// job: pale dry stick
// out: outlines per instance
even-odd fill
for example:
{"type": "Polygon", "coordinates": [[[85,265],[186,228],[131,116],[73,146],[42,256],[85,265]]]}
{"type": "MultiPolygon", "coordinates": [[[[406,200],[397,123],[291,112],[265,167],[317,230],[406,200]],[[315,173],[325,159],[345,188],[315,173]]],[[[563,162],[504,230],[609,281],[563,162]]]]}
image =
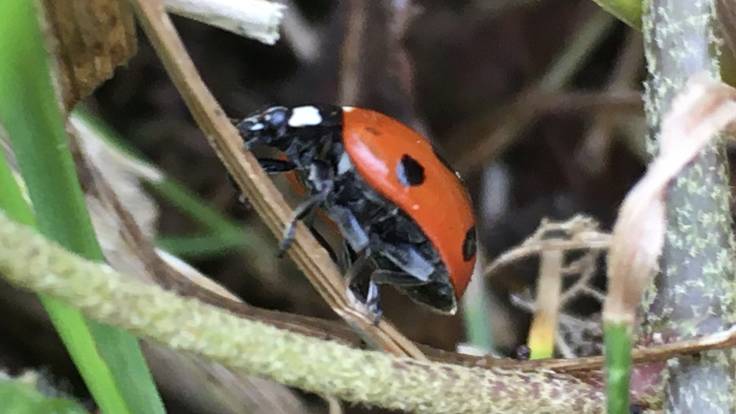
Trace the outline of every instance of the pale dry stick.
{"type": "Polygon", "coordinates": [[[536,292],[535,309],[529,333],[528,345],[532,353],[532,358],[543,357],[550,357],[554,352],[554,343],[561,303],[562,273],[564,258],[564,252],[557,250],[547,250],[541,253],[541,261],[536,292]]]}
{"type": "MultiPolygon", "coordinates": [[[[173,81],[207,139],[256,211],[275,235],[280,235],[291,219],[292,212],[282,195],[275,187],[251,153],[244,150],[240,136],[218,103],[204,84],[166,12],[162,0],[131,0],[140,22],[173,81]]],[[[367,310],[359,309],[347,298],[345,283],[335,264],[324,249],[302,223],[297,223],[295,242],[288,253],[335,312],[361,333],[369,343],[378,348],[397,355],[409,355],[419,359],[425,357],[417,347],[384,319],[375,325],[367,310]]]]}
{"type": "MultiPolygon", "coordinates": [[[[533,318],[528,337],[528,344],[531,350],[533,358],[545,357],[554,351],[554,343],[561,344],[556,333],[558,326],[558,318],[564,305],[583,291],[583,287],[587,285],[595,272],[595,261],[600,253],[600,249],[589,249],[582,258],[566,266],[564,265],[565,249],[559,249],[559,242],[577,241],[581,236],[584,240],[589,233],[598,234],[597,230],[598,224],[592,219],[582,216],[576,216],[567,221],[558,223],[543,220],[538,229],[519,248],[511,250],[518,255],[504,255],[508,257],[524,257],[532,251],[528,248],[538,246],[543,243],[541,250],[537,252],[541,257],[539,276],[537,283],[535,304],[532,308],[533,318]],[[571,274],[571,270],[581,274],[576,282],[568,289],[562,292],[562,281],[565,275],[571,274]],[[564,232],[572,240],[566,240],[559,237],[552,239],[544,239],[551,233],[564,232]]],[[[508,260],[500,263],[509,264],[508,260]]]]}
{"type": "MultiPolygon", "coordinates": [[[[532,333],[538,329],[547,331],[542,333],[544,342],[554,338],[555,346],[564,359],[547,358],[525,361],[511,360],[517,363],[508,363],[508,359],[498,358],[494,361],[490,361],[487,357],[479,357],[474,365],[481,366],[500,366],[525,371],[546,368],[545,364],[540,366],[540,361],[545,361],[541,364],[549,363],[556,368],[560,362],[562,367],[574,366],[576,359],[568,359],[577,357],[561,334],[562,328],[568,331],[580,331],[584,330],[591,331],[599,325],[594,322],[582,320],[559,310],[565,305],[559,304],[556,311],[551,315],[557,319],[552,326],[549,322],[549,316],[540,312],[539,300],[533,300],[514,293],[511,297],[511,303],[515,306],[534,315],[534,323],[538,319],[542,322],[538,324],[539,328],[533,324],[529,331],[529,346],[536,355],[534,346],[540,346],[540,338],[533,337],[532,333]]],[[[467,360],[461,359],[461,364],[470,365],[467,360]]],[[[548,301],[561,302],[556,298],[552,298],[548,301]]],[[[593,369],[589,368],[591,374],[593,369]]],[[[528,293],[523,296],[530,296],[528,293]]]]}
{"type": "Polygon", "coordinates": [[[285,6],[279,3],[262,0],[165,0],[164,4],[169,12],[208,24],[234,33],[243,36],[255,39],[267,44],[274,44],[279,38],[279,26],[284,14],[285,6]]]}

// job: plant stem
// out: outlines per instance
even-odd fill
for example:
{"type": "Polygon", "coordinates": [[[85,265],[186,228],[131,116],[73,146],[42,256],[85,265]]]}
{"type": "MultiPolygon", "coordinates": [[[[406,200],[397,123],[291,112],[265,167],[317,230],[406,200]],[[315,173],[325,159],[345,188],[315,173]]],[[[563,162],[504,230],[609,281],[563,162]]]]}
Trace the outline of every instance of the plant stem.
{"type": "Polygon", "coordinates": [[[631,325],[623,323],[616,323],[606,322],[604,328],[606,376],[607,414],[629,414],[629,388],[631,365],[631,325]]]}
{"type": "Polygon", "coordinates": [[[237,370],[264,377],[317,394],[328,394],[347,401],[375,405],[391,409],[428,413],[496,413],[555,412],[600,413],[603,409],[603,395],[600,390],[571,376],[558,374],[547,370],[527,372],[495,368],[471,368],[450,364],[421,361],[406,357],[395,357],[383,352],[354,349],[334,341],[308,337],[248,319],[242,319],[230,312],[192,299],[186,299],[161,288],[118,273],[110,268],[73,255],[48,241],[30,229],[13,222],[0,213],[0,275],[15,285],[50,295],[73,304],[89,316],[126,329],[182,352],[197,353],[237,370]]]}
{"type": "MultiPolygon", "coordinates": [[[[722,140],[715,140],[680,174],[667,193],[667,230],[660,265],[661,271],[645,296],[642,338],[645,343],[661,338],[670,341],[713,333],[732,325],[736,320],[735,308],[733,241],[730,199],[728,165],[722,140]]],[[[692,75],[706,71],[714,78],[719,79],[719,44],[713,0],[700,1],[684,0],[651,0],[642,19],[649,79],[646,85],[645,106],[650,132],[648,147],[651,154],[657,151],[661,119],[670,107],[673,98],[692,75]]],[[[666,407],[667,412],[690,412],[731,413],[734,406],[734,369],[736,365],[732,351],[710,351],[697,358],[683,357],[671,360],[668,366],[666,407]]]]}

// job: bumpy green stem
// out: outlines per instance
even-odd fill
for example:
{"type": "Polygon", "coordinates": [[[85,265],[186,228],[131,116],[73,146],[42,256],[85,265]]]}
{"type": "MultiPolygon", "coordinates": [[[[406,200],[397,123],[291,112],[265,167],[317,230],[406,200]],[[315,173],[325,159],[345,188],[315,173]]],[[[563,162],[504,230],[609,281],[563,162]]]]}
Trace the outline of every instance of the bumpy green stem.
{"type": "MultiPolygon", "coordinates": [[[[661,263],[661,271],[646,295],[642,334],[645,342],[660,340],[670,341],[715,332],[736,322],[735,306],[733,240],[727,162],[722,142],[718,141],[704,150],[696,160],[682,172],[667,194],[667,232],[661,263]]],[[[671,105],[672,100],[691,75],[706,71],[716,79],[719,75],[718,37],[713,0],[651,0],[644,11],[643,28],[649,74],[645,99],[647,118],[652,133],[648,142],[650,153],[656,151],[661,121],[671,105]]],[[[666,386],[668,412],[688,412],[729,413],[734,411],[734,357],[732,352],[712,351],[697,358],[683,357],[670,361],[666,386]]]]}
{"type": "Polygon", "coordinates": [[[238,318],[227,311],[190,299],[184,299],[173,293],[119,274],[108,267],[85,260],[52,244],[28,228],[13,222],[0,213],[0,274],[13,284],[53,296],[75,306],[88,316],[126,329],[180,351],[201,354],[227,366],[319,394],[333,395],[344,400],[412,412],[435,413],[603,413],[603,394],[597,389],[572,377],[542,370],[538,372],[521,372],[504,369],[485,369],[419,361],[408,358],[393,357],[381,352],[357,350],[335,342],[322,340],[289,332],[258,322],[238,318]]]}

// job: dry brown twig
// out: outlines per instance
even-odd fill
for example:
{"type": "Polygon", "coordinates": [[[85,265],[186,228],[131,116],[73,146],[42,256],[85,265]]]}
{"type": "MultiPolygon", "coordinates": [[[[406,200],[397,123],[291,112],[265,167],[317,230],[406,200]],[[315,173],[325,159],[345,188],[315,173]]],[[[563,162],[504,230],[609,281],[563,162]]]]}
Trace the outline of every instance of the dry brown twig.
{"type": "Polygon", "coordinates": [[[546,250],[541,253],[541,261],[537,283],[535,306],[532,322],[529,331],[528,345],[532,352],[532,357],[539,350],[547,356],[552,356],[554,339],[556,337],[558,320],[561,309],[561,294],[563,277],[562,273],[564,261],[564,252],[560,250],[546,250]]]}
{"type": "MultiPolygon", "coordinates": [[[[500,268],[530,256],[540,256],[541,262],[537,283],[535,305],[528,298],[514,297],[515,304],[533,313],[533,319],[529,334],[529,345],[532,350],[549,348],[553,339],[559,350],[571,350],[571,346],[561,339],[558,329],[558,318],[566,316],[562,310],[572,300],[581,295],[587,295],[602,302],[602,294],[589,285],[595,272],[598,258],[607,247],[609,236],[598,230],[598,223],[590,217],[576,216],[564,222],[552,222],[544,219],[534,234],[521,244],[503,254],[487,267],[484,274],[487,278],[500,268]],[[565,264],[565,253],[571,250],[585,250],[584,256],[565,264]],[[572,275],[580,275],[568,289],[562,290],[563,278],[572,275]]],[[[561,327],[568,332],[577,332],[577,326],[567,325],[561,320],[561,327]]],[[[574,352],[562,352],[565,357],[575,357],[574,352]]]]}
{"type": "Polygon", "coordinates": [[[593,220],[584,216],[576,216],[565,222],[557,223],[544,220],[533,234],[518,246],[507,251],[497,258],[484,269],[482,277],[490,277],[501,268],[528,257],[538,255],[545,251],[554,250],[568,251],[573,250],[601,250],[609,248],[610,235],[599,231],[597,223],[593,220]],[[570,236],[566,238],[544,238],[549,232],[562,232],[570,236]]]}
{"type": "MultiPolygon", "coordinates": [[[[244,150],[238,133],[200,77],[165,10],[162,0],[131,0],[140,22],[173,81],[206,137],[256,211],[275,235],[280,235],[291,219],[292,213],[284,199],[261,168],[253,155],[244,150]]],[[[374,325],[366,310],[356,308],[354,303],[346,296],[345,284],[341,274],[327,253],[303,224],[298,223],[295,241],[288,253],[335,312],[360,332],[370,344],[393,354],[425,359],[421,351],[385,319],[374,325]]]]}

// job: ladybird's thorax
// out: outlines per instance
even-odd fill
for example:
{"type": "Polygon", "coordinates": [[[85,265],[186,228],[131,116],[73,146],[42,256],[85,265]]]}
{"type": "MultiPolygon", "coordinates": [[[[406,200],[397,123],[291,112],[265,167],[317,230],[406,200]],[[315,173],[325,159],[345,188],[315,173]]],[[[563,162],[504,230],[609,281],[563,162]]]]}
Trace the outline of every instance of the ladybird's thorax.
{"type": "Polygon", "coordinates": [[[342,113],[340,108],[335,106],[324,106],[309,105],[293,107],[275,106],[251,115],[240,122],[237,127],[243,137],[248,148],[258,145],[265,145],[276,148],[285,152],[300,152],[304,147],[318,145],[322,143],[336,132],[341,131],[342,119],[342,113]]]}

